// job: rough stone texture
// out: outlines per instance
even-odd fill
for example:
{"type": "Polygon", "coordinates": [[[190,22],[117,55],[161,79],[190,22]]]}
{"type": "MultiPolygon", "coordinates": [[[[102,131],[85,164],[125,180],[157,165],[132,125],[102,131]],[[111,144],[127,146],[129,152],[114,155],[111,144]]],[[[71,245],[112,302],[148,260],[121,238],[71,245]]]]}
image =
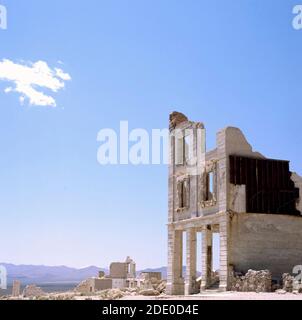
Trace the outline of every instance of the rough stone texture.
{"type": "Polygon", "coordinates": [[[298,294],[298,293],[302,293],[302,283],[299,282],[301,281],[296,280],[295,277],[290,274],[286,273],[282,275],[282,290],[288,293],[293,293],[291,292],[298,294]]]}
{"type": "Polygon", "coordinates": [[[164,280],[162,280],[162,276],[160,272],[145,272],[147,273],[143,273],[140,275],[139,284],[139,289],[143,291],[148,290],[155,290],[159,292],[160,294],[165,292],[166,290],[166,281],[164,280]]]}
{"type": "Polygon", "coordinates": [[[110,268],[110,278],[125,279],[127,278],[128,270],[128,265],[127,263],[117,262],[113,262],[115,263],[111,263],[110,268]]]}
{"type": "Polygon", "coordinates": [[[173,129],[181,123],[184,122],[188,121],[188,118],[183,114],[179,112],[174,112],[170,114],[170,129],[173,129]]]}
{"type": "Polygon", "coordinates": [[[270,270],[274,279],[281,281],[283,273],[292,273],[294,266],[301,264],[301,259],[302,239],[301,235],[302,225],[302,218],[293,216],[266,214],[247,214],[241,213],[233,215],[230,230],[229,242],[232,249],[230,253],[230,263],[235,266],[235,269],[245,273],[250,269],[259,270],[265,269],[270,270]]]}
{"type": "Polygon", "coordinates": [[[46,294],[43,290],[35,285],[30,285],[26,286],[23,292],[23,297],[27,298],[40,297],[45,296],[46,294]]]}
{"type": "Polygon", "coordinates": [[[101,293],[101,297],[105,300],[118,300],[124,297],[126,294],[125,292],[119,289],[109,289],[111,290],[104,291],[101,293]]]}
{"type": "Polygon", "coordinates": [[[287,273],[286,273],[284,274],[283,274],[282,278],[283,290],[287,292],[293,292],[294,282],[294,277],[287,273]]]}
{"type": "Polygon", "coordinates": [[[162,273],[160,272],[142,272],[140,276],[142,280],[153,280],[153,279],[157,281],[161,281],[162,279],[162,273]]]}
{"type": "Polygon", "coordinates": [[[264,270],[260,271],[249,270],[245,275],[238,273],[232,272],[230,277],[231,289],[232,291],[247,292],[272,292],[272,278],[271,274],[268,270],[264,270]]]}
{"type": "Polygon", "coordinates": [[[122,279],[135,278],[136,276],[136,265],[134,261],[129,257],[127,257],[125,262],[115,262],[111,263],[110,268],[110,275],[109,277],[113,279],[122,279]]]}
{"type": "Polygon", "coordinates": [[[160,294],[164,294],[166,291],[167,282],[164,280],[162,280],[159,284],[154,287],[154,289],[160,293],[160,294]]]}
{"type": "Polygon", "coordinates": [[[112,289],[113,287],[113,280],[109,278],[90,278],[81,282],[75,289],[76,292],[85,293],[87,294],[108,289],[112,289]]]}
{"type": "Polygon", "coordinates": [[[128,280],[124,279],[113,278],[112,281],[112,288],[114,289],[123,288],[127,287],[127,281],[128,280]]]}
{"type": "Polygon", "coordinates": [[[82,281],[79,285],[78,284],[74,290],[77,292],[82,293],[88,293],[93,292],[93,287],[91,281],[91,279],[89,279],[82,281]]]}
{"type": "Polygon", "coordinates": [[[146,296],[156,296],[161,295],[159,294],[161,293],[156,290],[152,289],[148,289],[146,290],[142,290],[138,293],[141,295],[146,296]]]}

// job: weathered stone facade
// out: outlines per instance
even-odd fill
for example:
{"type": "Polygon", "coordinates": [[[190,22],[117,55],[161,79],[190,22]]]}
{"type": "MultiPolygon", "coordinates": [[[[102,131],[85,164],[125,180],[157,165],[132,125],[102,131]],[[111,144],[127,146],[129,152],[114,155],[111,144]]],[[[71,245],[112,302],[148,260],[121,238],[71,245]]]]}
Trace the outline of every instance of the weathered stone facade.
{"type": "Polygon", "coordinates": [[[269,270],[274,278],[282,279],[282,273],[291,273],[294,266],[302,264],[302,219],[301,214],[302,178],[289,171],[289,162],[267,159],[259,153],[254,151],[242,133],[238,128],[229,127],[218,131],[216,149],[206,152],[205,129],[202,123],[189,121],[185,115],[175,112],[170,117],[169,213],[168,218],[168,268],[167,293],[174,295],[193,294],[210,287],[212,283],[213,243],[213,233],[220,233],[220,248],[219,289],[228,291],[231,287],[231,269],[245,274],[250,270],[269,270]],[[202,279],[199,286],[196,275],[197,243],[197,232],[202,233],[201,249],[202,279]],[[183,277],[183,245],[186,245],[186,278],[183,277]],[[183,244],[183,234],[185,234],[187,243],[183,244]]]}
{"type": "Polygon", "coordinates": [[[97,277],[90,278],[83,281],[75,288],[75,292],[86,293],[93,293],[104,290],[108,289],[112,289],[133,288],[137,287],[136,270],[136,263],[129,257],[127,257],[125,262],[115,262],[111,263],[110,268],[110,273],[107,277],[104,272],[100,271],[97,277]]]}

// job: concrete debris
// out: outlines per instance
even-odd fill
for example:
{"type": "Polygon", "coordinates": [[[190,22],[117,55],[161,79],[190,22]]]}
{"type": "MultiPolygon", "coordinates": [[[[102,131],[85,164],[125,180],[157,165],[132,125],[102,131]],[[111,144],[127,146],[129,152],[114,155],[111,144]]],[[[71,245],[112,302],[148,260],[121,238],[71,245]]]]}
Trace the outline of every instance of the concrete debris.
{"type": "Polygon", "coordinates": [[[158,290],[150,289],[146,289],[148,290],[143,290],[139,292],[139,295],[148,296],[156,296],[160,295],[160,292],[156,291],[158,290]]]}
{"type": "Polygon", "coordinates": [[[122,298],[127,295],[126,292],[123,291],[119,289],[108,289],[110,290],[106,290],[99,292],[99,296],[104,300],[118,300],[122,298]]]}
{"type": "Polygon", "coordinates": [[[159,294],[165,293],[166,289],[166,284],[167,284],[165,280],[162,280],[162,276],[160,272],[145,272],[140,275],[139,287],[141,291],[154,290],[158,292],[159,292],[159,294]]]}
{"type": "Polygon", "coordinates": [[[232,272],[230,277],[231,283],[231,291],[248,292],[272,292],[272,278],[271,273],[267,270],[256,271],[252,270],[248,270],[248,272],[244,275],[240,273],[232,272]]]}
{"type": "Polygon", "coordinates": [[[282,277],[283,290],[290,293],[294,293],[297,294],[302,293],[302,284],[298,281],[294,277],[287,273],[284,273],[282,277]]]}
{"type": "Polygon", "coordinates": [[[278,294],[286,294],[287,292],[285,290],[281,289],[274,291],[278,294]]]}
{"type": "Polygon", "coordinates": [[[287,273],[286,273],[282,275],[283,290],[286,292],[293,292],[294,277],[287,273]]]}
{"type": "Polygon", "coordinates": [[[214,271],[212,272],[211,281],[211,286],[215,286],[215,285],[219,284],[220,279],[219,270],[214,271]]]}
{"type": "Polygon", "coordinates": [[[159,292],[161,294],[165,293],[166,291],[167,282],[163,280],[158,284],[159,285],[155,287],[155,290],[159,292]]]}
{"type": "Polygon", "coordinates": [[[23,293],[23,297],[28,298],[41,297],[46,295],[46,294],[41,288],[36,286],[37,285],[27,285],[24,290],[23,293]]]}
{"type": "Polygon", "coordinates": [[[91,283],[90,279],[88,279],[83,281],[73,290],[80,293],[88,293],[92,290],[90,289],[91,287],[91,283]]]}

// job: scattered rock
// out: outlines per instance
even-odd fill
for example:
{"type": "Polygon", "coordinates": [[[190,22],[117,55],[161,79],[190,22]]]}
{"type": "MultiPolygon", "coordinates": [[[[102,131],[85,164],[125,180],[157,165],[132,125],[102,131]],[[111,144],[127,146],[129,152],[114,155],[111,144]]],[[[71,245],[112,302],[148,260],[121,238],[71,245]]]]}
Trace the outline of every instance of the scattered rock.
{"type": "Polygon", "coordinates": [[[146,289],[148,290],[143,290],[139,292],[140,295],[147,296],[159,296],[160,294],[161,293],[156,290],[152,289],[146,289]]]}
{"type": "Polygon", "coordinates": [[[28,298],[41,297],[46,295],[46,293],[40,288],[35,285],[30,285],[26,286],[23,292],[23,297],[28,298]]]}
{"type": "Polygon", "coordinates": [[[293,292],[294,277],[287,273],[283,274],[282,278],[283,286],[283,290],[285,290],[287,292],[293,292]]]}
{"type": "Polygon", "coordinates": [[[108,290],[104,290],[97,293],[98,297],[102,300],[118,300],[122,298],[127,295],[127,292],[124,291],[120,289],[106,289],[108,290]]]}
{"type": "Polygon", "coordinates": [[[240,273],[232,272],[231,275],[231,291],[248,292],[272,292],[272,277],[271,273],[267,270],[256,271],[254,270],[250,270],[244,275],[240,273]]]}
{"type": "Polygon", "coordinates": [[[287,293],[286,290],[280,289],[279,289],[275,291],[277,294],[286,294],[287,293]]]}
{"type": "Polygon", "coordinates": [[[84,294],[90,294],[88,293],[92,292],[91,280],[89,279],[83,281],[73,290],[76,292],[78,292],[84,294]]]}
{"type": "Polygon", "coordinates": [[[155,290],[159,292],[161,294],[166,292],[166,290],[167,282],[164,280],[163,280],[157,285],[159,286],[156,286],[155,290]]]}

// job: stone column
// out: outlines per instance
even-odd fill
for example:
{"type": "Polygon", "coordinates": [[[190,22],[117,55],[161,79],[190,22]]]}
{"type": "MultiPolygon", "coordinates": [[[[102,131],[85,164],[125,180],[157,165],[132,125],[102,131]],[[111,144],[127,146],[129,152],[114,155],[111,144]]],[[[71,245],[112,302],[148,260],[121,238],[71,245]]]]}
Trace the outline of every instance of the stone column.
{"type": "Polygon", "coordinates": [[[12,293],[12,297],[19,297],[21,293],[21,282],[17,280],[14,280],[13,283],[12,293]]]}
{"type": "Polygon", "coordinates": [[[187,254],[186,261],[186,274],[185,291],[185,295],[189,295],[197,293],[196,292],[196,260],[197,256],[196,251],[197,247],[196,246],[196,230],[192,228],[186,231],[186,256],[187,254]]]}
{"type": "Polygon", "coordinates": [[[178,230],[174,230],[172,226],[168,226],[168,261],[167,290],[167,294],[172,295],[184,295],[184,281],[182,272],[183,248],[183,243],[182,238],[183,232],[178,230]]]}
{"type": "Polygon", "coordinates": [[[202,233],[202,272],[201,291],[205,290],[206,289],[211,285],[212,269],[212,234],[211,227],[209,226],[208,225],[202,233]]]}
{"type": "Polygon", "coordinates": [[[136,263],[132,261],[130,264],[130,277],[132,278],[136,278],[136,263]]]}
{"type": "Polygon", "coordinates": [[[228,258],[229,250],[228,245],[228,241],[229,217],[227,212],[221,219],[220,226],[219,224],[220,242],[220,266],[219,271],[220,281],[219,290],[224,291],[228,290],[229,284],[229,271],[228,264],[229,266],[228,258]]]}

